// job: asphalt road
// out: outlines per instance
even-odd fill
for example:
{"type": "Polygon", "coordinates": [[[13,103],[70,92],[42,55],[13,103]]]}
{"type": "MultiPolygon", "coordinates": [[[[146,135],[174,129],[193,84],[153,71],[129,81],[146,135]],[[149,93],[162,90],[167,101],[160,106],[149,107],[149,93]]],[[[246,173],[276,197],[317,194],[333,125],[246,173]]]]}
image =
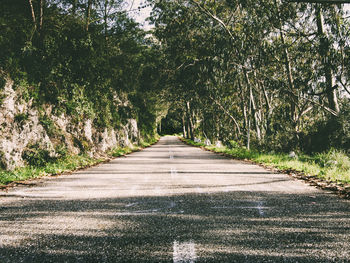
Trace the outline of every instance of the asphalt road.
{"type": "Polygon", "coordinates": [[[92,168],[69,175],[38,180],[32,187],[18,187],[6,192],[0,192],[0,262],[208,262],[350,262],[350,202],[310,186],[286,175],[276,174],[254,165],[229,159],[222,156],[185,145],[175,137],[163,137],[157,144],[149,148],[92,168]]]}

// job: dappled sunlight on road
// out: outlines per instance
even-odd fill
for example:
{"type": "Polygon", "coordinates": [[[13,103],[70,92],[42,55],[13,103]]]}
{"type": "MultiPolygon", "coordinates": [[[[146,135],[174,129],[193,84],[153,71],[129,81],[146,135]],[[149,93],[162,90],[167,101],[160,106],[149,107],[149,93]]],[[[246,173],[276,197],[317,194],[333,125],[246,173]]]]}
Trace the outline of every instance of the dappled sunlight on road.
{"type": "Polygon", "coordinates": [[[20,187],[1,194],[0,201],[0,262],[150,262],[343,262],[350,258],[350,203],[316,189],[285,175],[275,174],[253,165],[234,161],[184,145],[170,137],[151,148],[75,174],[47,180],[32,188],[20,187]],[[153,149],[157,151],[162,148],[166,148],[159,158],[152,156],[153,149]],[[181,159],[181,155],[194,157],[181,159]],[[188,160],[193,160],[193,164],[188,164],[188,160]],[[196,159],[197,154],[203,158],[196,159]]]}

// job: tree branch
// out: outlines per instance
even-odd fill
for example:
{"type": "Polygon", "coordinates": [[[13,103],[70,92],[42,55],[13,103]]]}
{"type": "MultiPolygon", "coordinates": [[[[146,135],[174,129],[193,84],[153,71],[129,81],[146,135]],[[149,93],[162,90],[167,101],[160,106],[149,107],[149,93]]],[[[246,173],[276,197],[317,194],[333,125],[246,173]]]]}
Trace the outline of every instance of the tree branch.
{"type": "Polygon", "coordinates": [[[241,135],[240,127],[239,127],[238,123],[234,117],[224,108],[221,104],[210,95],[209,96],[209,97],[213,102],[219,106],[219,108],[223,110],[225,114],[227,114],[234,122],[237,128],[239,134],[241,135]]]}
{"type": "Polygon", "coordinates": [[[234,39],[234,37],[229,29],[225,23],[219,18],[213,14],[206,8],[200,4],[195,0],[191,0],[189,1],[193,3],[207,15],[209,16],[220,24],[230,36],[233,41],[234,39]]]}
{"type": "Polygon", "coordinates": [[[338,88],[338,85],[334,85],[333,87],[329,88],[328,88],[325,90],[321,92],[317,93],[307,93],[308,95],[319,96],[320,96],[327,93],[332,91],[338,88]]]}
{"type": "Polygon", "coordinates": [[[338,79],[339,82],[347,93],[350,95],[350,92],[346,86],[342,81],[341,79],[338,79]]]}
{"type": "Polygon", "coordinates": [[[331,109],[326,106],[315,101],[305,97],[301,97],[304,99],[322,108],[326,111],[333,115],[334,116],[338,117],[338,113],[335,111],[331,109]]]}

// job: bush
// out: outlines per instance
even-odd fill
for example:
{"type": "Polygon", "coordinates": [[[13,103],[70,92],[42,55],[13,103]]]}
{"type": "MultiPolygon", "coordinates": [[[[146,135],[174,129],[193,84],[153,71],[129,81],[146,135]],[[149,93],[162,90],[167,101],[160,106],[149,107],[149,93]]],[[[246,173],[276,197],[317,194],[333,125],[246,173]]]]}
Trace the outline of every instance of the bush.
{"type": "Polygon", "coordinates": [[[40,116],[39,120],[41,125],[43,126],[47,133],[49,137],[52,137],[58,133],[56,126],[55,126],[53,121],[46,115],[42,115],[44,116],[40,116]]]}
{"type": "Polygon", "coordinates": [[[314,152],[322,152],[327,151],[332,148],[341,149],[350,152],[350,103],[344,101],[342,106],[342,110],[337,117],[332,116],[327,119],[318,121],[314,126],[313,130],[303,136],[302,140],[303,148],[302,150],[309,153],[314,152]]]}
{"type": "Polygon", "coordinates": [[[331,149],[330,151],[322,153],[315,155],[315,162],[319,164],[320,166],[325,167],[331,168],[335,167],[344,170],[349,169],[350,172],[350,158],[346,155],[344,151],[334,150],[336,149],[331,149]]]}
{"type": "Polygon", "coordinates": [[[1,92],[4,88],[6,84],[6,79],[4,78],[0,75],[0,90],[1,92]]]}
{"type": "Polygon", "coordinates": [[[20,114],[16,114],[14,117],[14,121],[20,124],[21,125],[26,121],[30,118],[29,117],[27,113],[18,113],[20,114]]]}
{"type": "Polygon", "coordinates": [[[23,160],[25,160],[28,165],[41,167],[54,160],[55,160],[55,158],[50,156],[50,152],[44,149],[40,149],[42,148],[36,143],[37,144],[30,145],[23,151],[22,156],[23,160]]]}

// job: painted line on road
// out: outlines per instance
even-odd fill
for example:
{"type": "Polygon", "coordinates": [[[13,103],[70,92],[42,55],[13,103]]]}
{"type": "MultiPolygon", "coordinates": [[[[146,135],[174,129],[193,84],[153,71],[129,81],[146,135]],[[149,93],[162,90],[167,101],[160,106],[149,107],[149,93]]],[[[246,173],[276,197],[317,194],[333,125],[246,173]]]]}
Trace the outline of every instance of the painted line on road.
{"type": "Polygon", "coordinates": [[[257,204],[257,208],[259,213],[259,215],[264,216],[265,213],[263,209],[265,209],[263,206],[263,202],[259,201],[257,204]]]}
{"type": "Polygon", "coordinates": [[[170,172],[171,174],[171,178],[174,179],[177,175],[178,174],[176,168],[171,168],[170,172]]]}
{"type": "Polygon", "coordinates": [[[130,203],[124,206],[127,207],[132,207],[138,204],[138,202],[134,202],[136,203],[130,203]]]}
{"type": "Polygon", "coordinates": [[[170,148],[169,151],[169,157],[170,159],[174,159],[174,154],[172,150],[170,148]]]}

